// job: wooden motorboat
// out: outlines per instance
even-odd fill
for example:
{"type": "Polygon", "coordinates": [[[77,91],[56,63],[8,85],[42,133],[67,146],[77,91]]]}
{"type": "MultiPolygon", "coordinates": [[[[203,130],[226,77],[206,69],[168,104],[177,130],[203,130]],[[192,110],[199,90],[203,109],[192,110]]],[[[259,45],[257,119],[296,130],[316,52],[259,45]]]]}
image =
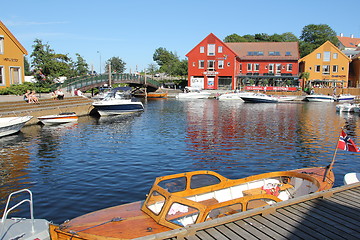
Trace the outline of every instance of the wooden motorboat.
{"type": "Polygon", "coordinates": [[[259,207],[331,188],[334,182],[334,175],[331,169],[315,167],[288,171],[273,172],[257,175],[235,180],[228,179],[212,171],[198,171],[165,176],[156,178],[146,200],[108,208],[90,213],[73,219],[58,226],[53,224],[50,225],[50,233],[52,240],[63,240],[67,239],[80,240],[131,239],[179,228],[192,224],[199,223],[259,207]]]}
{"type": "Polygon", "coordinates": [[[166,98],[168,95],[168,93],[166,92],[149,92],[146,94],[147,98],[166,98]]]}
{"type": "Polygon", "coordinates": [[[0,118],[0,137],[1,137],[13,134],[19,132],[21,129],[25,124],[27,122],[33,118],[32,116],[25,116],[21,117],[4,117],[0,118]]]}
{"type": "Polygon", "coordinates": [[[57,115],[49,115],[37,117],[39,121],[40,121],[44,124],[60,124],[65,123],[74,122],[78,121],[78,117],[75,112],[64,112],[57,115]]]}
{"type": "Polygon", "coordinates": [[[12,240],[50,240],[49,227],[49,222],[44,219],[34,219],[33,212],[33,202],[32,195],[31,191],[27,189],[23,189],[10,194],[7,201],[0,224],[0,239],[3,240],[7,239],[12,240]],[[24,218],[8,218],[8,214],[16,209],[25,203],[30,205],[30,219],[24,218]],[[14,196],[18,197],[27,192],[29,197],[17,202],[16,204],[10,206],[10,202],[14,196]]]}

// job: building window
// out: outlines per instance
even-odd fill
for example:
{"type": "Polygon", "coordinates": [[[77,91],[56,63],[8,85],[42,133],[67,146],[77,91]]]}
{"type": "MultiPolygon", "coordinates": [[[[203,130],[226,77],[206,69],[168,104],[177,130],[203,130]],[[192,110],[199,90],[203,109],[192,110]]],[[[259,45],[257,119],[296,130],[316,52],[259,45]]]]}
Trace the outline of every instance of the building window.
{"type": "Polygon", "coordinates": [[[252,71],[252,64],[248,63],[247,66],[247,71],[252,71]]]}
{"type": "Polygon", "coordinates": [[[268,54],[270,56],[280,56],[280,52],[276,51],[269,51],[268,54]]]}
{"type": "Polygon", "coordinates": [[[317,59],[321,59],[321,53],[317,53],[316,56],[317,59]]]}
{"type": "Polygon", "coordinates": [[[4,37],[0,35],[0,54],[4,54],[4,37]]]}
{"type": "Polygon", "coordinates": [[[330,52],[326,51],[324,52],[323,61],[330,61],[330,52]]]}
{"type": "Polygon", "coordinates": [[[230,62],[227,62],[227,66],[230,67],[230,62]]]}
{"type": "Polygon", "coordinates": [[[273,72],[274,74],[274,64],[269,64],[268,67],[268,73],[272,74],[273,72]]]}
{"type": "Polygon", "coordinates": [[[215,54],[215,44],[208,44],[208,50],[207,48],[208,52],[208,56],[214,56],[215,54]]]}
{"type": "Polygon", "coordinates": [[[204,53],[205,51],[203,46],[201,46],[200,49],[200,53],[204,53]]]}
{"type": "Polygon", "coordinates": [[[242,72],[242,64],[240,62],[239,67],[239,72],[242,72]]]}
{"type": "Polygon", "coordinates": [[[293,65],[291,64],[287,64],[287,71],[290,72],[292,71],[293,67],[293,65]]]}
{"type": "Polygon", "coordinates": [[[325,75],[329,75],[330,73],[330,65],[323,65],[323,70],[322,74],[325,75]]]}
{"type": "Polygon", "coordinates": [[[333,65],[332,71],[333,73],[337,73],[338,71],[338,65],[333,65]]]}
{"type": "Polygon", "coordinates": [[[285,56],[292,56],[291,51],[290,53],[289,51],[285,53],[285,56]]]}
{"type": "Polygon", "coordinates": [[[337,59],[338,57],[338,53],[334,53],[333,55],[333,59],[337,59]]]}
{"type": "Polygon", "coordinates": [[[219,69],[223,69],[224,67],[224,60],[219,60],[218,63],[218,67],[219,69]]]}
{"type": "Polygon", "coordinates": [[[215,69],[215,60],[208,60],[207,63],[208,63],[207,67],[208,71],[214,71],[215,69]]]}
{"type": "Polygon", "coordinates": [[[222,46],[218,46],[218,53],[222,53],[223,51],[223,47],[222,46]]]}
{"type": "Polygon", "coordinates": [[[319,65],[315,65],[315,72],[320,72],[320,70],[321,66],[319,65]]]}
{"type": "Polygon", "coordinates": [[[4,67],[2,66],[0,66],[0,85],[4,85],[5,80],[4,75],[4,67]]]}
{"type": "Polygon", "coordinates": [[[196,63],[194,61],[192,65],[194,68],[196,65],[196,63]]]}
{"type": "Polygon", "coordinates": [[[204,60],[199,60],[199,69],[204,69],[204,60]]]}
{"type": "Polygon", "coordinates": [[[261,64],[254,64],[254,71],[259,71],[260,65],[261,64]]]}

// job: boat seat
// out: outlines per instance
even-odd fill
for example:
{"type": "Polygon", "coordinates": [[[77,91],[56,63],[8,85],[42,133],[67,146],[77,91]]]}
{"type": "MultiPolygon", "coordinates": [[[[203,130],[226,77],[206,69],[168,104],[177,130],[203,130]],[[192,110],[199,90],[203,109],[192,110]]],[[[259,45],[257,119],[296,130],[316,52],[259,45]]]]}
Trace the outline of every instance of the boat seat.
{"type": "MultiPolygon", "coordinates": [[[[261,188],[253,188],[255,189],[244,190],[243,192],[244,196],[248,196],[262,194],[266,194],[266,191],[261,188]]],[[[280,192],[288,189],[293,188],[293,186],[292,185],[287,183],[288,184],[283,184],[279,186],[280,190],[280,192]]]]}

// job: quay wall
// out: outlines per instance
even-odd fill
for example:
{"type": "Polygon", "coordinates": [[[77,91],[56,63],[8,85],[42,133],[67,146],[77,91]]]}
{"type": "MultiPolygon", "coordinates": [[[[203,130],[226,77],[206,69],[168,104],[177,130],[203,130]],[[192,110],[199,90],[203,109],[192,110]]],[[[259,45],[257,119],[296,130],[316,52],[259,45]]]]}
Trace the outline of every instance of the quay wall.
{"type": "Polygon", "coordinates": [[[75,112],[79,116],[84,116],[89,115],[95,112],[95,111],[92,105],[93,100],[88,98],[78,97],[70,97],[63,100],[41,99],[38,104],[31,103],[31,104],[22,101],[0,102],[0,116],[5,117],[24,116],[29,115],[34,117],[25,125],[39,124],[37,117],[47,115],[55,115],[64,112],[75,112]]]}

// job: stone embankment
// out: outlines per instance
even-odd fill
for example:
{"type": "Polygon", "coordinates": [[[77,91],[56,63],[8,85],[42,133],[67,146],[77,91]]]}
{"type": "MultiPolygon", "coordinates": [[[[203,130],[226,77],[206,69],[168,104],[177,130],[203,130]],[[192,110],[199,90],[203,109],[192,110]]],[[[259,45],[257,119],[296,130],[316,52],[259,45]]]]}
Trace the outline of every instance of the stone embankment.
{"type": "Polygon", "coordinates": [[[0,101],[0,117],[24,116],[29,115],[34,117],[26,125],[38,124],[38,120],[37,117],[47,115],[51,115],[58,114],[64,112],[75,112],[79,116],[89,115],[94,109],[92,105],[93,100],[83,97],[76,96],[72,97],[66,97],[62,100],[56,100],[49,98],[40,99],[38,104],[32,103],[27,103],[24,101],[17,100],[14,97],[12,102],[10,99],[12,98],[8,97],[3,96],[2,99],[6,99],[11,101],[0,101]]]}

